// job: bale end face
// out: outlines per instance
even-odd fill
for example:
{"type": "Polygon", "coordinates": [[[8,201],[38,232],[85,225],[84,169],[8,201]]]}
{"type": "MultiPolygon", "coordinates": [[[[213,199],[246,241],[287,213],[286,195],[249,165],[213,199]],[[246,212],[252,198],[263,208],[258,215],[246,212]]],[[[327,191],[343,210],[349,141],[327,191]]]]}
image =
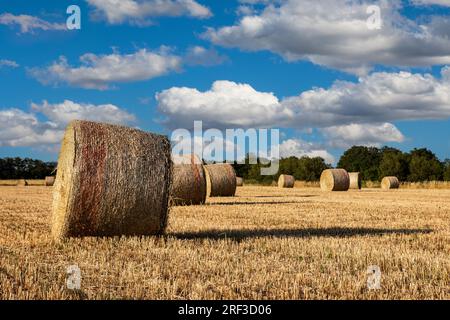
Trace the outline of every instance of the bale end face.
{"type": "Polygon", "coordinates": [[[55,182],[55,177],[53,176],[49,176],[45,178],[45,186],[53,186],[55,182]]]}
{"type": "Polygon", "coordinates": [[[17,186],[23,187],[24,186],[28,186],[28,182],[24,179],[20,179],[19,181],[18,179],[17,186]]]}
{"type": "Polygon", "coordinates": [[[349,172],[350,184],[349,189],[353,189],[360,190],[362,187],[362,183],[361,174],[358,172],[351,172],[350,174],[349,172]]]}
{"type": "Polygon", "coordinates": [[[320,180],[321,191],[348,191],[350,184],[350,179],[349,175],[346,170],[342,169],[328,169],[323,171],[320,180]]]}

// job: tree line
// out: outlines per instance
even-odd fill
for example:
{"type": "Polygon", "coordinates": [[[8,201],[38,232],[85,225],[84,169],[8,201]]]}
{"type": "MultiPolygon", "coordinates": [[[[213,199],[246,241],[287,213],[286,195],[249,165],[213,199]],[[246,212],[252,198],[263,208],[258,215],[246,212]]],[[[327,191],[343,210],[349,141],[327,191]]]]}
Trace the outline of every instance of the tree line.
{"type": "Polygon", "coordinates": [[[23,158],[16,157],[14,158],[0,158],[0,179],[4,180],[13,179],[43,179],[47,176],[50,176],[56,167],[56,162],[44,162],[40,160],[36,160],[28,158],[23,158]]]}
{"type": "MultiPolygon", "coordinates": [[[[360,146],[354,146],[344,152],[336,166],[345,169],[350,172],[360,172],[364,181],[379,181],[386,176],[396,176],[402,181],[418,182],[425,181],[450,181],[450,159],[441,162],[433,152],[425,148],[413,150],[407,153],[397,149],[388,147],[381,148],[360,146]]],[[[322,158],[318,157],[311,158],[307,157],[292,157],[280,159],[280,168],[277,174],[272,176],[261,176],[261,168],[269,165],[260,159],[256,159],[257,164],[250,164],[250,157],[248,154],[244,164],[233,164],[237,175],[247,180],[253,180],[260,183],[269,184],[278,180],[280,174],[293,175],[298,181],[318,181],[323,170],[333,167],[322,158]]],[[[0,179],[43,179],[53,173],[56,167],[56,162],[46,162],[32,159],[15,157],[17,158],[0,158],[0,179]]]]}
{"type": "MultiPolygon", "coordinates": [[[[349,172],[360,172],[363,180],[370,181],[379,181],[386,176],[396,176],[402,181],[416,182],[429,181],[450,181],[450,159],[441,162],[433,152],[425,148],[419,149],[415,149],[407,153],[397,149],[388,147],[381,148],[360,146],[355,146],[345,151],[338,162],[337,167],[346,169],[349,172]]],[[[247,155],[246,164],[234,164],[237,175],[247,179],[256,181],[262,183],[270,183],[278,180],[280,174],[286,174],[293,175],[296,180],[305,181],[318,181],[323,170],[333,167],[320,157],[312,158],[305,157],[299,158],[293,157],[285,158],[280,160],[280,169],[277,175],[271,176],[261,176],[260,170],[263,165],[258,158],[258,164],[252,165],[248,164],[249,157],[247,155]]]]}

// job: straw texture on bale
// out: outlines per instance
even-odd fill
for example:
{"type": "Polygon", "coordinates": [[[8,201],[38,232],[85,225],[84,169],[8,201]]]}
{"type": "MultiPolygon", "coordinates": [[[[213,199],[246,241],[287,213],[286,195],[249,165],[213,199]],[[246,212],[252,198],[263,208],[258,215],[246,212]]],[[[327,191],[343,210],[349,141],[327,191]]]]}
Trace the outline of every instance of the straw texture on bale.
{"type": "Polygon", "coordinates": [[[48,176],[46,177],[45,178],[45,186],[53,186],[55,181],[55,177],[53,176],[48,176]]]}
{"type": "Polygon", "coordinates": [[[205,166],[206,179],[207,183],[207,196],[212,197],[234,197],[236,190],[236,175],[233,167],[229,164],[213,164],[205,166]]]}
{"type": "Polygon", "coordinates": [[[281,188],[294,188],[295,183],[295,179],[293,176],[289,175],[280,175],[279,179],[278,180],[278,187],[281,188]]]}
{"type": "Polygon", "coordinates": [[[68,237],[154,235],[163,233],[167,222],[170,185],[172,180],[172,167],[170,142],[166,137],[120,126],[83,121],[73,121],[68,125],[63,140],[58,162],[58,168],[53,194],[52,236],[58,240],[68,237]]]}
{"type": "Polygon", "coordinates": [[[171,189],[171,203],[174,205],[196,205],[205,203],[206,197],[206,178],[203,166],[201,160],[195,155],[187,155],[185,156],[173,156],[174,167],[173,172],[173,181],[171,189]]]}
{"type": "Polygon", "coordinates": [[[358,189],[358,190],[362,188],[362,183],[361,174],[358,172],[350,172],[349,175],[350,180],[350,184],[349,189],[358,189]]]}
{"type": "Polygon", "coordinates": [[[28,182],[24,179],[19,179],[17,183],[17,186],[28,186],[28,182]]]}
{"type": "Polygon", "coordinates": [[[320,186],[323,191],[348,191],[350,184],[350,179],[349,175],[346,170],[342,169],[328,169],[323,171],[320,180],[320,186]]]}
{"type": "Polygon", "coordinates": [[[394,189],[398,189],[400,185],[400,183],[397,177],[390,176],[382,179],[381,186],[381,188],[385,190],[394,189]]]}
{"type": "Polygon", "coordinates": [[[242,187],[244,184],[244,179],[241,177],[236,177],[236,184],[238,187],[242,187]]]}

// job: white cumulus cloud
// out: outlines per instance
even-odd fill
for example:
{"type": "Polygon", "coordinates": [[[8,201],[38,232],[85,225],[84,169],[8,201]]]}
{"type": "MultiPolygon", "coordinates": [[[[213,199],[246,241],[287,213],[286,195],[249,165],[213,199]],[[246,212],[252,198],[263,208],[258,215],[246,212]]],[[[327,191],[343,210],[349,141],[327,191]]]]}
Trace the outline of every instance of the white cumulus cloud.
{"type": "Polygon", "coordinates": [[[18,26],[20,29],[20,33],[32,33],[36,30],[48,31],[52,30],[56,31],[67,30],[66,23],[53,23],[49,22],[37,17],[23,14],[19,15],[14,15],[10,13],[4,13],[0,15],[0,24],[11,26],[18,26]]]}
{"type": "Polygon", "coordinates": [[[401,2],[397,0],[375,2],[381,7],[382,29],[370,29],[367,23],[370,16],[367,12],[368,7],[374,4],[374,1],[358,0],[285,0],[283,1],[250,1],[264,4],[263,11],[256,13],[249,11],[233,25],[216,28],[209,28],[202,36],[217,45],[249,51],[266,50],[278,54],[288,61],[306,60],[321,65],[364,76],[376,65],[401,66],[411,67],[450,64],[450,39],[447,34],[438,33],[434,22],[421,22],[409,19],[400,14],[401,2]]]}
{"type": "Polygon", "coordinates": [[[335,163],[335,157],[326,150],[324,148],[313,143],[304,141],[300,139],[290,139],[283,141],[280,145],[280,158],[287,158],[293,156],[299,158],[304,157],[308,157],[312,158],[316,157],[320,157],[324,159],[326,163],[332,164],[335,163]]]}
{"type": "Polygon", "coordinates": [[[0,146],[29,146],[56,145],[61,141],[66,125],[72,120],[86,120],[110,123],[115,124],[130,124],[135,122],[135,116],[116,106],[109,104],[103,105],[83,104],[79,104],[66,99],[63,103],[51,104],[45,101],[41,104],[32,104],[32,108],[31,112],[26,112],[22,110],[14,108],[8,109],[0,109],[0,146]]]}
{"type": "Polygon", "coordinates": [[[271,126],[279,120],[287,117],[278,99],[273,93],[259,92],[247,84],[241,84],[229,81],[215,81],[211,89],[205,92],[201,92],[194,88],[180,87],[175,87],[161,92],[156,95],[160,112],[169,117],[167,125],[171,127],[188,127],[192,126],[194,120],[202,120],[205,127],[219,128],[248,127],[258,127],[271,126]]]}
{"type": "Polygon", "coordinates": [[[29,70],[30,74],[43,84],[53,84],[66,83],[72,86],[90,89],[108,89],[112,83],[119,83],[146,80],[161,76],[180,69],[182,62],[181,58],[175,55],[171,54],[167,48],[163,47],[158,51],[154,52],[143,49],[131,54],[125,54],[113,53],[109,55],[98,55],[90,53],[84,55],[80,57],[81,65],[77,67],[73,67],[69,65],[65,57],[61,57],[60,60],[55,62],[49,66],[44,68],[34,68],[29,70]]]}
{"type": "Polygon", "coordinates": [[[19,67],[19,64],[16,62],[11,60],[5,59],[0,59],[0,68],[5,67],[15,68],[19,67]]]}
{"type": "Polygon", "coordinates": [[[193,0],[86,0],[90,5],[95,8],[94,16],[104,17],[109,24],[121,24],[127,22],[138,25],[147,25],[152,23],[151,19],[159,17],[174,17],[185,16],[203,19],[211,17],[212,13],[207,7],[193,0]]]}
{"type": "Polygon", "coordinates": [[[384,123],[378,124],[351,124],[347,125],[330,127],[321,129],[327,139],[332,147],[343,148],[347,148],[354,145],[379,146],[384,143],[396,142],[398,143],[403,142],[405,138],[402,133],[398,130],[396,126],[390,123],[384,123]]]}

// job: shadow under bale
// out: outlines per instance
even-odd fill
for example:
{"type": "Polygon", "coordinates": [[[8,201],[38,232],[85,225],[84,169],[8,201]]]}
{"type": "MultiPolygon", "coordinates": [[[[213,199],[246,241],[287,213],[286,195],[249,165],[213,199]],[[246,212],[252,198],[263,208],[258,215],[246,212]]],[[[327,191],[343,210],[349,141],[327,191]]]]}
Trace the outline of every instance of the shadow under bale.
{"type": "Polygon", "coordinates": [[[303,203],[305,202],[289,201],[275,201],[259,202],[243,201],[241,202],[214,202],[208,203],[205,205],[212,206],[227,206],[246,205],[271,205],[290,204],[296,204],[303,203]]]}
{"type": "Polygon", "coordinates": [[[278,238],[302,238],[323,237],[342,238],[362,236],[379,236],[395,234],[399,235],[428,234],[434,231],[430,229],[390,229],[368,228],[346,228],[336,227],[334,228],[316,228],[294,229],[262,229],[230,230],[215,230],[217,229],[196,232],[174,233],[167,234],[167,236],[183,240],[208,239],[216,240],[225,239],[223,238],[239,241],[251,238],[271,237],[278,238]]]}

